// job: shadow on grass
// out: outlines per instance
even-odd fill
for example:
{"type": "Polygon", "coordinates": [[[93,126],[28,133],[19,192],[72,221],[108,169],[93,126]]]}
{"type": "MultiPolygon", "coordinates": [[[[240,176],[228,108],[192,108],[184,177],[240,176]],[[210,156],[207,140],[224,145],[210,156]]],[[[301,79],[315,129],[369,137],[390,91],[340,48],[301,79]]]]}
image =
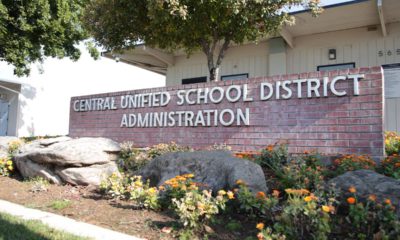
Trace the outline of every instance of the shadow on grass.
{"type": "Polygon", "coordinates": [[[28,220],[23,220],[4,213],[0,213],[0,240],[82,240],[87,238],[82,238],[78,237],[59,231],[52,229],[38,221],[28,220]]]}

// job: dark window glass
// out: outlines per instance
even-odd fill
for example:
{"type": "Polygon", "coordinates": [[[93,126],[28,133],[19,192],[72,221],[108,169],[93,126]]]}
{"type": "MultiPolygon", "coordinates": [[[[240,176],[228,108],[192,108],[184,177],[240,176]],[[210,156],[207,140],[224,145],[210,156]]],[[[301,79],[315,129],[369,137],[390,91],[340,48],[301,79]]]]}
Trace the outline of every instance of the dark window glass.
{"type": "Polygon", "coordinates": [[[198,83],[207,82],[207,77],[206,76],[202,77],[190,78],[182,79],[182,84],[193,84],[198,83]]]}
{"type": "Polygon", "coordinates": [[[240,80],[247,79],[248,77],[248,73],[245,73],[241,74],[227,75],[221,76],[221,79],[222,81],[227,80],[240,80]]]}
{"type": "Polygon", "coordinates": [[[317,66],[317,71],[326,71],[337,70],[348,69],[355,68],[355,64],[354,62],[352,63],[335,64],[329,65],[323,65],[317,66]]]}

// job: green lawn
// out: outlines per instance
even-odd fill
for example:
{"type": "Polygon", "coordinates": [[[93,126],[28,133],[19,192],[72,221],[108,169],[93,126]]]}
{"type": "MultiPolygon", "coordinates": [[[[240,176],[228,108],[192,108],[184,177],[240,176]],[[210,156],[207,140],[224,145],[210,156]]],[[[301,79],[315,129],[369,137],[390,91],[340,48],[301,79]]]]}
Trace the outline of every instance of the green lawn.
{"type": "Polygon", "coordinates": [[[19,218],[12,216],[8,214],[0,213],[0,240],[87,240],[90,238],[85,238],[79,237],[60,231],[55,230],[40,222],[41,221],[27,220],[23,220],[19,218]]]}

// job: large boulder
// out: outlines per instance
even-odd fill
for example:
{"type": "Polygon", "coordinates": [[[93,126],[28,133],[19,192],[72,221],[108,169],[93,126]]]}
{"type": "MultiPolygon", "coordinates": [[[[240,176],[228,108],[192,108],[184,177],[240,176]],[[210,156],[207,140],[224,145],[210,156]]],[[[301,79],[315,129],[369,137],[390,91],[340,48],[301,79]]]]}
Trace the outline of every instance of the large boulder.
{"type": "Polygon", "coordinates": [[[99,165],[94,165],[86,167],[75,167],[63,169],[57,169],[56,172],[58,176],[59,176],[66,182],[73,185],[88,185],[99,186],[101,182],[109,176],[118,171],[117,165],[113,162],[108,162],[110,163],[99,165]]]}
{"type": "Polygon", "coordinates": [[[32,161],[28,159],[24,159],[22,160],[16,161],[16,166],[22,176],[26,179],[28,179],[36,177],[40,177],[47,180],[52,183],[57,184],[62,184],[62,181],[59,176],[57,176],[51,166],[39,164],[32,161]]]}
{"type": "Polygon", "coordinates": [[[120,147],[118,143],[110,139],[102,138],[81,138],[77,139],[73,139],[50,143],[48,142],[43,143],[39,141],[26,146],[20,151],[23,151],[15,156],[16,161],[23,159],[29,159],[34,162],[44,164],[53,164],[59,166],[86,166],[96,164],[105,164],[111,161],[117,160],[120,147]]]}
{"type": "Polygon", "coordinates": [[[338,189],[341,190],[343,199],[351,195],[347,190],[351,187],[355,187],[357,196],[361,199],[367,199],[369,195],[373,194],[377,196],[377,201],[381,202],[385,199],[391,199],[392,203],[397,206],[398,215],[400,216],[398,207],[400,202],[400,181],[390,177],[385,176],[370,170],[359,170],[355,171],[349,171],[344,174],[334,178],[329,181],[328,184],[333,186],[338,189]]]}
{"type": "Polygon", "coordinates": [[[145,179],[150,179],[150,184],[159,186],[167,180],[179,175],[191,173],[195,175],[193,181],[203,183],[215,192],[221,189],[232,189],[237,187],[236,181],[240,179],[245,182],[251,191],[256,192],[261,191],[265,192],[268,190],[263,172],[260,166],[250,161],[233,157],[229,152],[219,151],[198,151],[194,152],[184,152],[168,153],[160,156],[154,159],[138,173],[145,179]]]}
{"type": "Polygon", "coordinates": [[[102,178],[110,176],[113,172],[118,171],[115,161],[118,157],[120,147],[118,143],[110,139],[102,138],[88,138],[72,139],[68,137],[59,137],[57,138],[36,140],[31,143],[26,145],[20,149],[20,153],[16,154],[14,158],[17,168],[24,178],[30,178],[38,176],[42,177],[54,183],[59,184],[66,182],[75,185],[100,185],[102,178]]]}

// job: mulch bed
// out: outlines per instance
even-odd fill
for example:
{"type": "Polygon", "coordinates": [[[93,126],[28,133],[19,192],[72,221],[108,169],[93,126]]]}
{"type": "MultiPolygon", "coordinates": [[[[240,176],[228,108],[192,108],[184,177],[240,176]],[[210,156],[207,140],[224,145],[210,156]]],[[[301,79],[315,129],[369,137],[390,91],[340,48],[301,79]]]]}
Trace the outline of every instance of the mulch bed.
{"type": "MultiPolygon", "coordinates": [[[[92,224],[138,237],[148,239],[176,239],[178,234],[174,231],[168,233],[164,227],[176,226],[178,222],[167,212],[158,212],[134,209],[130,202],[106,199],[92,188],[88,187],[74,187],[69,185],[59,186],[50,184],[46,186],[47,191],[34,191],[33,183],[23,181],[18,177],[0,177],[0,199],[23,205],[27,207],[33,208],[62,215],[76,220],[92,224]],[[53,209],[50,205],[57,200],[69,200],[72,205],[60,210],[53,209]]],[[[224,216],[219,218],[218,224],[211,227],[215,233],[210,236],[209,239],[244,239],[248,236],[255,236],[255,223],[242,220],[246,223],[241,222],[240,216],[234,220],[240,222],[242,226],[240,231],[236,231],[229,230],[224,227],[230,219],[224,216]]]]}

